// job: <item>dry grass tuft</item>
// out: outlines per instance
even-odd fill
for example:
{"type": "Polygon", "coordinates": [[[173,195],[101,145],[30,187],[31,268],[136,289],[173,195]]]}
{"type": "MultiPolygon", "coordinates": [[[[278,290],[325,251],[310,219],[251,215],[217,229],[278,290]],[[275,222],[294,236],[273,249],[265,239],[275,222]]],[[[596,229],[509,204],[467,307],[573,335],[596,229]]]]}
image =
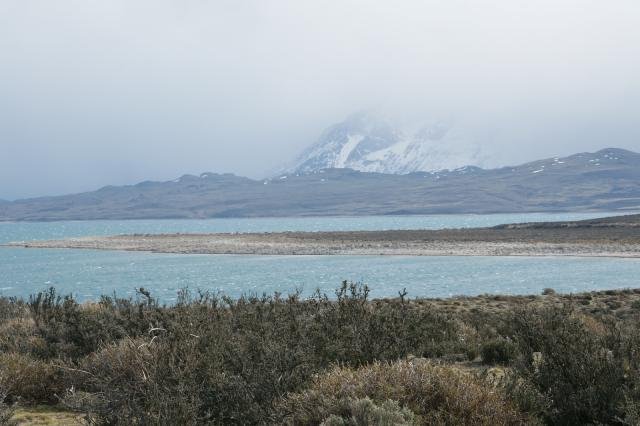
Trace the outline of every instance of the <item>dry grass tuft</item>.
{"type": "Polygon", "coordinates": [[[512,425],[521,424],[526,420],[498,389],[492,387],[473,376],[455,368],[434,364],[428,361],[418,359],[410,361],[399,361],[391,363],[376,362],[370,365],[356,370],[343,367],[339,367],[316,377],[308,389],[301,392],[288,395],[280,407],[281,419],[288,424],[320,424],[332,416],[348,417],[350,413],[344,411],[345,402],[367,398],[378,404],[393,401],[415,414],[415,423],[423,425],[512,425]]]}

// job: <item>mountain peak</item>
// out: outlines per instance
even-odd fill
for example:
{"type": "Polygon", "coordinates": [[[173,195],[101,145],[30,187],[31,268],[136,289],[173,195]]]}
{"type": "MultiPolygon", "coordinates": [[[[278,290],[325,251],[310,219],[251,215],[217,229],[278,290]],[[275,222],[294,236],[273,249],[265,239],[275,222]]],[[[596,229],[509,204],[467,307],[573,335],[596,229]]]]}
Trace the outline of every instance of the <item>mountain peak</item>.
{"type": "Polygon", "coordinates": [[[593,153],[596,155],[614,157],[622,158],[629,157],[636,157],[640,155],[635,152],[619,148],[606,148],[593,153]]]}
{"type": "Polygon", "coordinates": [[[435,121],[419,127],[417,132],[402,130],[372,113],[364,111],[353,114],[341,122],[331,126],[323,132],[318,141],[300,155],[289,168],[284,170],[289,173],[308,173],[330,168],[349,168],[360,171],[394,174],[404,174],[422,171],[454,170],[464,166],[484,166],[484,158],[478,145],[463,130],[443,121],[435,121]]]}

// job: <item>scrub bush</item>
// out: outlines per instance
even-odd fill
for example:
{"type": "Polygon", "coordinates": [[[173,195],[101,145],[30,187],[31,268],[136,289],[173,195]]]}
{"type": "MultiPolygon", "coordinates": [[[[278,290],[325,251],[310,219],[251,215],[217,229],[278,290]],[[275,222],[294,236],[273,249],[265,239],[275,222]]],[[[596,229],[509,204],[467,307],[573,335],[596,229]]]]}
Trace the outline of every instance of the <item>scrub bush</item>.
{"type": "Polygon", "coordinates": [[[134,298],[103,297],[94,303],[79,304],[72,296],[60,296],[53,290],[35,295],[28,302],[0,297],[0,386],[4,386],[4,410],[15,401],[26,403],[55,402],[62,398],[65,405],[90,415],[95,421],[110,424],[259,424],[308,420],[317,424],[357,424],[364,421],[451,424],[484,424],[489,409],[499,413],[504,425],[522,420],[534,424],[539,418],[549,424],[588,423],[634,424],[640,416],[640,342],[637,313],[631,308],[640,296],[638,290],[576,295],[459,297],[451,299],[408,299],[403,291],[395,299],[370,300],[367,286],[343,282],[333,298],[317,292],[313,297],[250,295],[234,299],[213,294],[182,291],[174,306],[162,306],[142,288],[134,298]],[[467,362],[480,354],[487,363],[509,364],[482,372],[482,366],[467,362]],[[350,384],[337,394],[326,383],[350,384]],[[557,308],[564,302],[572,308],[557,308]]]}
{"type": "Polygon", "coordinates": [[[508,365],[516,357],[517,351],[517,347],[511,340],[504,338],[497,338],[483,344],[481,348],[481,353],[482,359],[485,364],[495,364],[508,365]]]}
{"type": "Polygon", "coordinates": [[[331,418],[349,418],[351,412],[347,409],[352,402],[368,398],[375,404],[386,404],[391,401],[414,414],[414,423],[422,425],[520,425],[527,419],[520,414],[501,392],[469,374],[451,367],[440,366],[424,360],[414,360],[389,363],[377,362],[355,370],[347,367],[336,367],[327,373],[317,376],[307,390],[287,395],[279,407],[277,420],[292,425],[302,424],[317,425],[331,418]]]}
{"type": "Polygon", "coordinates": [[[7,402],[7,396],[9,392],[7,384],[8,380],[0,371],[0,425],[5,426],[13,425],[15,423],[11,421],[12,416],[13,418],[14,411],[11,406],[7,402]]]}
{"type": "Polygon", "coordinates": [[[113,342],[126,337],[134,337],[145,333],[150,327],[170,312],[163,312],[159,304],[141,288],[139,294],[146,296],[135,301],[103,296],[98,303],[79,305],[72,296],[62,296],[57,293],[53,287],[46,292],[42,292],[30,297],[28,304],[39,336],[47,343],[38,355],[43,359],[54,358],[78,359],[95,351],[101,344],[113,342]]]}
{"type": "Polygon", "coordinates": [[[321,423],[321,426],[367,426],[371,425],[390,426],[408,426],[416,424],[414,413],[406,408],[402,408],[396,401],[389,400],[377,405],[369,398],[346,400],[344,406],[339,407],[340,416],[333,414],[321,423]]]}
{"type": "Polygon", "coordinates": [[[550,406],[545,415],[547,422],[554,424],[606,424],[617,423],[626,416],[623,408],[630,392],[638,389],[638,356],[640,348],[636,340],[623,335],[619,326],[609,321],[584,320],[569,307],[559,308],[554,307],[536,310],[520,310],[513,317],[514,333],[523,356],[517,366],[518,374],[551,402],[550,406]]]}
{"type": "Polygon", "coordinates": [[[64,394],[64,386],[62,372],[59,368],[44,361],[33,359],[26,355],[11,353],[0,353],[0,388],[4,389],[6,400],[12,402],[19,401],[29,403],[57,403],[57,395],[64,394]]]}
{"type": "MultiPolygon", "coordinates": [[[[71,374],[75,387],[101,397],[88,399],[85,409],[116,422],[123,418],[138,418],[142,422],[186,422],[190,418],[199,423],[256,424],[269,416],[274,403],[285,394],[302,389],[313,374],[324,370],[334,363],[358,366],[378,360],[392,360],[412,354],[437,356],[458,349],[457,326],[445,316],[419,308],[403,298],[392,303],[369,301],[367,286],[345,283],[337,291],[335,301],[319,294],[309,300],[301,300],[297,294],[284,298],[279,296],[245,297],[234,300],[203,294],[194,296],[184,293],[175,307],[160,310],[164,315],[147,324],[148,332],[107,345],[80,361],[78,369],[88,373],[71,374]]],[[[156,309],[153,304],[142,309],[156,309]]]]}

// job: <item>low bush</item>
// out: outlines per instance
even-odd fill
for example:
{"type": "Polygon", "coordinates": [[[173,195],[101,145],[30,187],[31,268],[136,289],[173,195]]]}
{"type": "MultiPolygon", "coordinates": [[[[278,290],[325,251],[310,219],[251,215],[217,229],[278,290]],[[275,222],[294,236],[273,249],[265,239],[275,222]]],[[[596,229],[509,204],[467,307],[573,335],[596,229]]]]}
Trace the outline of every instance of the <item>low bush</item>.
{"type": "Polygon", "coordinates": [[[515,403],[521,412],[526,413],[533,419],[538,419],[542,424],[542,419],[548,418],[548,414],[552,403],[547,395],[543,394],[540,389],[528,380],[524,379],[517,371],[512,370],[508,370],[498,381],[495,385],[503,389],[505,394],[509,395],[509,399],[515,403]]]}
{"type": "Polygon", "coordinates": [[[513,318],[514,333],[523,356],[517,367],[518,374],[551,402],[545,416],[550,424],[607,424],[620,422],[626,415],[623,408],[630,391],[638,387],[637,373],[638,355],[640,347],[636,342],[625,339],[616,325],[606,321],[584,320],[571,309],[567,307],[517,311],[513,318]]]}
{"type": "MultiPolygon", "coordinates": [[[[14,410],[9,406],[4,403],[0,402],[0,425],[5,426],[10,426],[15,424],[15,422],[11,420],[14,414],[14,410]]],[[[0,391],[0,397],[2,397],[2,393],[0,391]]]]}
{"type": "Polygon", "coordinates": [[[20,316],[0,322],[0,352],[13,352],[27,354],[33,354],[42,352],[45,348],[46,342],[37,335],[37,331],[34,322],[31,318],[24,316],[20,316]]]}
{"type": "Polygon", "coordinates": [[[502,338],[498,338],[489,341],[483,344],[480,351],[483,363],[492,365],[495,364],[508,365],[514,360],[517,354],[517,347],[510,339],[502,338]]]}
{"type": "Polygon", "coordinates": [[[0,372],[0,425],[5,426],[13,425],[14,424],[11,420],[13,416],[14,412],[13,408],[8,403],[8,395],[9,391],[8,386],[8,378],[4,376],[4,373],[0,372]]]}
{"type": "Polygon", "coordinates": [[[415,360],[390,363],[377,362],[355,370],[350,368],[338,367],[322,375],[316,377],[308,389],[301,392],[288,395],[280,404],[276,421],[292,425],[297,424],[319,425],[331,418],[348,418],[352,414],[344,408],[353,401],[368,398],[377,405],[393,401],[400,407],[408,409],[415,415],[414,420],[416,424],[429,425],[457,425],[461,424],[488,425],[512,425],[521,424],[526,420],[498,389],[493,388],[469,374],[451,367],[439,366],[425,360],[415,360]]]}
{"type": "Polygon", "coordinates": [[[5,401],[14,402],[19,400],[26,403],[56,403],[58,399],[64,392],[64,383],[61,369],[47,362],[30,358],[28,355],[9,353],[0,353],[0,387],[5,389],[5,401]]]}
{"type": "Polygon", "coordinates": [[[0,323],[1,323],[9,319],[12,319],[23,315],[26,311],[25,307],[25,303],[21,300],[14,298],[0,297],[0,323]]]}
{"type": "Polygon", "coordinates": [[[95,351],[101,344],[110,343],[126,337],[135,337],[146,333],[149,329],[170,316],[171,311],[162,309],[157,302],[141,288],[137,300],[123,299],[103,296],[99,302],[94,304],[79,305],[72,296],[61,296],[52,288],[46,292],[42,292],[30,297],[28,305],[39,337],[44,340],[45,344],[37,355],[43,359],[54,358],[79,359],[95,351]]]}
{"type": "Polygon", "coordinates": [[[415,414],[408,409],[402,407],[395,401],[388,400],[378,405],[368,398],[364,398],[345,401],[343,406],[337,407],[342,415],[332,415],[322,422],[320,426],[367,426],[371,425],[388,426],[408,426],[417,424],[415,418],[415,414]]]}
{"type": "Polygon", "coordinates": [[[206,415],[199,411],[201,407],[200,395],[202,383],[207,381],[207,376],[196,377],[197,359],[180,357],[194,353],[187,349],[178,351],[164,343],[158,343],[140,339],[124,339],[117,343],[110,344],[86,358],[74,370],[69,370],[67,379],[74,384],[74,391],[67,394],[63,402],[72,409],[85,412],[98,417],[110,424],[178,424],[182,425],[201,424],[206,420],[206,415]]]}

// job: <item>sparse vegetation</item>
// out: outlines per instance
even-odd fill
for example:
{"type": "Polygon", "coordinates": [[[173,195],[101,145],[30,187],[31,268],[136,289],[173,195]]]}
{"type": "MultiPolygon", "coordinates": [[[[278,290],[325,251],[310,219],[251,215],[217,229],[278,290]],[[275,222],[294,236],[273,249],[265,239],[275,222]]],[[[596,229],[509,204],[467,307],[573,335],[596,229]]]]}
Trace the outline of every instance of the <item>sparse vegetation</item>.
{"type": "Polygon", "coordinates": [[[405,292],[395,299],[369,300],[368,287],[344,282],[333,298],[319,293],[306,300],[297,295],[247,296],[234,300],[213,294],[182,291],[175,306],[162,306],[143,288],[134,300],[107,296],[94,303],[78,304],[72,297],[59,296],[54,290],[31,297],[28,301],[0,298],[0,420],[7,422],[13,409],[52,403],[88,416],[100,424],[128,424],[302,424],[347,425],[374,424],[568,424],[575,422],[597,424],[635,424],[640,416],[640,332],[637,326],[640,315],[640,290],[605,291],[573,295],[548,294],[544,296],[486,296],[443,299],[408,299],[405,292]]]}

